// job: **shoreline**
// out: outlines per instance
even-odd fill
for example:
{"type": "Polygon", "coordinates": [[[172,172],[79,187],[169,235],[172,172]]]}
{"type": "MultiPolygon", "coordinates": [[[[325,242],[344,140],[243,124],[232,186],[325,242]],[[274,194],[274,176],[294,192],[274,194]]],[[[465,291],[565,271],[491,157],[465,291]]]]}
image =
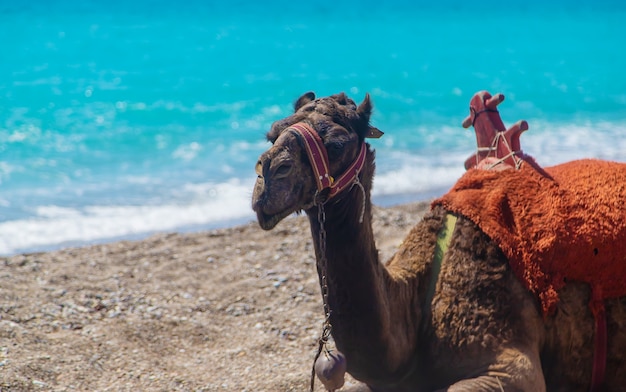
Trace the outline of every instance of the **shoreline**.
{"type": "MultiPolygon", "coordinates": [[[[231,228],[252,223],[256,221],[254,214],[250,208],[250,212],[248,216],[219,220],[207,223],[183,225],[170,230],[163,230],[143,231],[134,233],[88,240],[72,240],[55,243],[40,245],[35,245],[16,249],[7,253],[0,253],[0,257],[10,257],[23,254],[44,253],[58,251],[71,248],[81,248],[98,245],[103,245],[123,241],[141,241],[149,238],[155,235],[160,235],[176,233],[184,234],[210,231],[231,228]]],[[[373,205],[382,208],[390,208],[416,202],[426,202],[445,192],[445,190],[441,192],[421,193],[417,194],[413,193],[386,195],[382,195],[373,197],[373,205]]]]}
{"type": "MultiPolygon", "coordinates": [[[[262,231],[256,222],[199,232],[155,234],[136,241],[126,240],[51,251],[1,257],[0,294],[0,390],[107,390],[256,391],[263,390],[302,391],[308,388],[312,361],[323,316],[310,231],[306,216],[291,216],[271,231],[262,231]]],[[[373,207],[374,231],[382,262],[389,258],[408,232],[429,208],[430,202],[422,201],[390,207],[373,207]]],[[[324,390],[318,381],[316,391],[324,390]]]]}

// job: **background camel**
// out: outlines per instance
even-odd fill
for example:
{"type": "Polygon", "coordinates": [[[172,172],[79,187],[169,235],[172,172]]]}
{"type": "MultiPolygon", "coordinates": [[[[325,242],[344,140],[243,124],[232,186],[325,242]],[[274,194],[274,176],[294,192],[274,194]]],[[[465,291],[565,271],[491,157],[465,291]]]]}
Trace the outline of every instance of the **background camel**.
{"type": "MultiPolygon", "coordinates": [[[[374,173],[374,153],[363,139],[378,132],[368,124],[372,108],[369,95],[358,106],[343,94],[318,99],[310,92],[297,99],[294,114],[274,123],[266,138],[274,145],[259,158],[252,205],[262,229],[269,230],[291,213],[304,211],[309,218],[322,290],[329,310],[333,338],[337,347],[346,356],[348,372],[374,391],[426,391],[437,390],[460,391],[587,391],[592,383],[594,324],[589,306],[590,290],[587,284],[572,282],[559,289],[556,309],[545,317],[538,300],[517,278],[502,250],[470,220],[437,206],[414,227],[393,257],[384,264],[380,262],[372,232],[370,192],[374,173]],[[309,130],[321,139],[327,159],[330,179],[319,177],[318,163],[312,161],[306,137],[309,130]],[[342,173],[355,172],[355,179],[335,192],[333,179],[343,179],[342,173]],[[325,181],[332,186],[320,192],[320,183],[325,181]]],[[[621,391],[626,383],[626,298],[606,300],[608,331],[608,352],[603,388],[621,391]]]]}

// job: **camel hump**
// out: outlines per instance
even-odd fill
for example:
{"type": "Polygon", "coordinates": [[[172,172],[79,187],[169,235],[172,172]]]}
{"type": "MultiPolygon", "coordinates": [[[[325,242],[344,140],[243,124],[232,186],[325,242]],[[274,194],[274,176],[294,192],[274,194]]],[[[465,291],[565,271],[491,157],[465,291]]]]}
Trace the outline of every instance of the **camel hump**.
{"type": "Polygon", "coordinates": [[[465,173],[447,194],[435,201],[432,205],[441,205],[449,211],[465,216],[477,224],[500,248],[507,257],[513,270],[528,289],[539,296],[544,313],[550,314],[559,298],[555,293],[569,280],[589,283],[602,299],[620,297],[626,295],[626,205],[626,187],[619,185],[626,183],[626,164],[592,159],[574,161],[543,169],[547,175],[526,164],[519,170],[472,170],[465,173]]]}

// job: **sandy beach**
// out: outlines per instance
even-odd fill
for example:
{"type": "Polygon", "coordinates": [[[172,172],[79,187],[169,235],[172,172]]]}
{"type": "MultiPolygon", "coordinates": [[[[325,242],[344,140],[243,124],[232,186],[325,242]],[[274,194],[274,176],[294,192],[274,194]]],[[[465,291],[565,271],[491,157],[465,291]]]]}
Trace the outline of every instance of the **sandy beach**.
{"type": "MultiPolygon", "coordinates": [[[[270,232],[263,232],[255,222],[235,227],[195,233],[155,235],[140,241],[126,241],[0,258],[0,391],[308,391],[311,367],[323,318],[310,232],[306,216],[289,217],[270,232]]],[[[387,260],[412,226],[416,224],[428,207],[427,201],[386,208],[374,208],[374,227],[381,260],[387,260]]],[[[355,386],[354,380],[348,378],[346,387],[355,386]]],[[[324,390],[318,381],[315,390],[324,390]]]]}

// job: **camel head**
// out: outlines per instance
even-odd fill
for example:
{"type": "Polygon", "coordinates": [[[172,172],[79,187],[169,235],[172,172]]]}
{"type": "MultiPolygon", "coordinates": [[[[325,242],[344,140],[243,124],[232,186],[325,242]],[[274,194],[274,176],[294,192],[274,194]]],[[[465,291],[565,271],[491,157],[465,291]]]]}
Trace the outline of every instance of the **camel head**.
{"type": "Polygon", "coordinates": [[[315,94],[310,92],[301,96],[294,105],[294,114],[281,120],[274,122],[266,137],[273,145],[261,155],[256,165],[257,178],[253,193],[252,208],[256,212],[259,224],[264,230],[270,230],[283,219],[292,213],[310,209],[320,200],[320,196],[327,197],[329,193],[343,190],[333,189],[320,189],[319,180],[308,148],[307,139],[312,137],[317,140],[320,152],[327,156],[328,176],[331,183],[353,167],[354,162],[360,160],[373,171],[373,155],[364,144],[364,137],[379,137],[383,133],[368,124],[373,107],[368,94],[358,106],[343,93],[316,99],[315,94]]]}

